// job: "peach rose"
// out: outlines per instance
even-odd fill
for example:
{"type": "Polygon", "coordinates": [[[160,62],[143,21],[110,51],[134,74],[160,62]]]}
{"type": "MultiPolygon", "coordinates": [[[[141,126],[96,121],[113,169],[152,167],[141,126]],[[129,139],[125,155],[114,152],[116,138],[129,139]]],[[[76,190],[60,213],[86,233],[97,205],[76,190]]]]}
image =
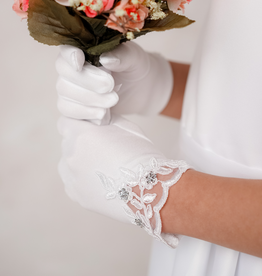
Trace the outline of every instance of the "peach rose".
{"type": "Polygon", "coordinates": [[[106,26],[112,29],[118,30],[120,32],[124,33],[128,31],[128,30],[132,31],[136,29],[142,29],[144,25],[145,20],[148,16],[149,11],[148,8],[138,2],[135,4],[130,3],[129,0],[122,0],[114,9],[115,13],[111,13],[108,20],[107,21],[106,26]]]}
{"type": "Polygon", "coordinates": [[[87,16],[92,18],[96,16],[100,13],[104,11],[110,10],[112,7],[114,3],[114,0],[93,0],[91,5],[86,7],[84,11],[87,16]]]}
{"type": "Polygon", "coordinates": [[[18,15],[23,19],[26,19],[28,15],[27,16],[27,12],[29,5],[29,0],[15,0],[15,2],[12,7],[12,8],[17,14],[18,15]]]}
{"type": "Polygon", "coordinates": [[[180,9],[181,10],[184,12],[185,8],[185,4],[190,2],[193,0],[167,0],[168,6],[171,11],[176,12],[180,9]]]}
{"type": "Polygon", "coordinates": [[[86,6],[81,2],[83,1],[76,0],[74,4],[74,1],[64,0],[54,0],[58,3],[65,6],[72,6],[73,3],[76,7],[77,6],[80,4],[80,6],[83,7],[83,10],[87,16],[92,18],[96,16],[101,13],[101,12],[106,11],[111,9],[114,3],[114,0],[94,0],[89,4],[91,5],[86,6]],[[71,5],[70,3],[71,1],[71,5]]]}

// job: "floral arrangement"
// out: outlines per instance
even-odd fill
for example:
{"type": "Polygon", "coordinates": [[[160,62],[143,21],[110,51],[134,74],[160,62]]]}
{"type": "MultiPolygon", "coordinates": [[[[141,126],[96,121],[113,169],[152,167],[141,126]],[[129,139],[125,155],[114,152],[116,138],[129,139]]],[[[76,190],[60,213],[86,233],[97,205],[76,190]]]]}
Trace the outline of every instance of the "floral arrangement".
{"type": "Polygon", "coordinates": [[[186,4],[192,0],[15,0],[13,10],[23,19],[28,19],[28,28],[32,37],[39,42],[49,45],[71,45],[82,49],[85,54],[87,61],[96,66],[99,66],[99,57],[102,53],[113,50],[119,44],[136,38],[149,32],[156,31],[163,31],[175,28],[179,28],[187,26],[194,22],[186,17],[177,13],[180,11],[184,12],[186,4]]]}

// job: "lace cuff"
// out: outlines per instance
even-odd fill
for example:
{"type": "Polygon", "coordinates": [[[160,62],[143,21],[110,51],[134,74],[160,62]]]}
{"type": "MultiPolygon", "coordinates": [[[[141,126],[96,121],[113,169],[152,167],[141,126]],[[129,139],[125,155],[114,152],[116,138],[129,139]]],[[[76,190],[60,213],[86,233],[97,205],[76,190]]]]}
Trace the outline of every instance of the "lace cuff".
{"type": "Polygon", "coordinates": [[[160,211],[166,202],[167,201],[169,188],[173,185],[177,183],[180,178],[185,171],[191,167],[184,161],[162,160],[157,160],[153,157],[150,161],[148,166],[139,165],[138,171],[137,173],[125,168],[120,168],[121,174],[121,179],[115,180],[98,172],[97,173],[106,191],[106,199],[110,200],[115,199],[119,199],[124,211],[133,224],[145,229],[149,234],[158,240],[175,249],[179,242],[179,238],[177,235],[161,233],[162,228],[162,224],[160,215],[160,211]],[[158,175],[171,175],[170,179],[166,181],[162,181],[158,179],[158,175]]]}

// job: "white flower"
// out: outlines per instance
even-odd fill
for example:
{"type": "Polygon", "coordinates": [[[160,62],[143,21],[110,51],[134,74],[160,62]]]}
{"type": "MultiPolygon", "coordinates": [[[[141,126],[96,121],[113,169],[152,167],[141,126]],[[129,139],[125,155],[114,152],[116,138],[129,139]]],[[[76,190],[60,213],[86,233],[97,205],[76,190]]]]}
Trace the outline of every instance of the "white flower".
{"type": "Polygon", "coordinates": [[[161,3],[157,3],[154,1],[150,0],[146,0],[144,3],[145,6],[149,8],[150,11],[149,12],[150,17],[152,20],[156,20],[165,18],[168,15],[164,13],[161,8],[161,3]]]}
{"type": "Polygon", "coordinates": [[[141,184],[145,189],[150,190],[152,189],[154,185],[156,185],[158,181],[157,176],[157,174],[152,171],[148,171],[146,172],[145,172],[141,178],[141,184]]]}
{"type": "Polygon", "coordinates": [[[132,200],[133,196],[132,195],[132,189],[129,187],[125,185],[123,185],[122,188],[119,189],[118,194],[119,198],[126,203],[127,203],[132,200]]]}
{"type": "Polygon", "coordinates": [[[134,39],[135,38],[133,32],[127,32],[126,34],[126,38],[130,40],[134,39]]]}
{"type": "Polygon", "coordinates": [[[116,9],[115,12],[115,16],[117,17],[121,17],[125,15],[126,15],[126,11],[122,9],[116,9]]]}
{"type": "MultiPolygon", "coordinates": [[[[92,10],[99,12],[103,7],[103,1],[101,0],[97,0],[95,4],[93,4],[89,5],[92,10]]],[[[86,6],[88,6],[87,4],[86,6]]]]}

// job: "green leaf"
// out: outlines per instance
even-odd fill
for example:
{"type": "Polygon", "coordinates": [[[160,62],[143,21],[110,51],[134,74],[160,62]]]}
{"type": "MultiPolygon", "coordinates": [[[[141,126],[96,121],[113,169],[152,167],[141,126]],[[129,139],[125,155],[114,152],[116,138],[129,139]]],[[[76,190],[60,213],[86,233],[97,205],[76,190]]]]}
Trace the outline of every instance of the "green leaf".
{"type": "Polygon", "coordinates": [[[180,28],[185,27],[193,23],[194,21],[187,18],[187,17],[174,13],[171,11],[169,11],[167,16],[163,19],[155,20],[146,20],[144,28],[143,27],[142,31],[162,31],[169,30],[175,28],[180,28]]]}
{"type": "Polygon", "coordinates": [[[101,43],[97,45],[92,47],[85,50],[88,54],[95,55],[101,55],[102,53],[110,51],[114,49],[121,43],[127,40],[125,38],[121,33],[108,40],[104,41],[101,43]]]}
{"type": "Polygon", "coordinates": [[[30,0],[30,6],[28,12],[28,28],[32,37],[38,41],[45,44],[52,45],[57,45],[66,44],[78,47],[80,48],[85,47],[89,47],[95,45],[96,40],[93,34],[87,29],[85,27],[80,17],[74,12],[72,8],[68,8],[57,3],[53,0],[30,0]]]}
{"type": "Polygon", "coordinates": [[[87,26],[88,24],[87,28],[92,31],[92,32],[95,36],[102,37],[104,35],[108,28],[105,26],[106,22],[106,19],[94,18],[90,18],[86,16],[82,15],[81,14],[81,18],[86,22],[87,26]]]}

